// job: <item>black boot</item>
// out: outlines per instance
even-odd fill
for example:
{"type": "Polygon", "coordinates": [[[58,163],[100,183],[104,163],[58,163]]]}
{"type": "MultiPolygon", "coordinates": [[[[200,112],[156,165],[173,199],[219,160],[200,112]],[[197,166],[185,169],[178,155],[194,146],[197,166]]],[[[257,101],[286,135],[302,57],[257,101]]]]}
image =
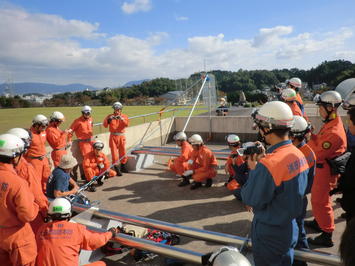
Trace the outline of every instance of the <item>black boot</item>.
{"type": "Polygon", "coordinates": [[[317,232],[322,232],[322,231],[318,224],[316,220],[315,219],[311,221],[305,221],[304,224],[305,226],[310,228],[316,231],[317,232]]]}
{"type": "Polygon", "coordinates": [[[205,187],[211,187],[212,185],[212,178],[211,180],[210,178],[206,180],[205,187]]]}
{"type": "Polygon", "coordinates": [[[105,180],[106,176],[106,174],[102,176],[97,180],[97,185],[100,186],[102,186],[104,182],[103,181],[105,180]]]}
{"type": "Polygon", "coordinates": [[[119,165],[115,165],[114,168],[117,174],[117,176],[122,176],[122,173],[119,165]]]}
{"type": "Polygon", "coordinates": [[[189,176],[185,177],[187,176],[182,176],[182,180],[181,181],[178,185],[180,187],[186,186],[190,184],[189,178],[191,177],[189,176]]]}
{"type": "Polygon", "coordinates": [[[121,172],[124,173],[128,173],[129,172],[127,168],[126,169],[126,164],[121,164],[121,172]]]}
{"type": "Polygon", "coordinates": [[[92,184],[88,187],[88,191],[92,192],[96,192],[96,187],[92,184]]]}
{"type": "Polygon", "coordinates": [[[332,233],[324,232],[324,230],[321,234],[314,238],[308,238],[308,243],[312,244],[313,245],[327,247],[333,247],[334,244],[332,240],[332,233]]]}
{"type": "Polygon", "coordinates": [[[227,186],[229,182],[233,179],[233,176],[229,176],[228,180],[226,180],[228,181],[224,183],[224,186],[227,186]]]}
{"type": "Polygon", "coordinates": [[[194,190],[202,186],[202,183],[200,182],[196,182],[194,181],[191,186],[190,189],[193,190],[194,190]]]}

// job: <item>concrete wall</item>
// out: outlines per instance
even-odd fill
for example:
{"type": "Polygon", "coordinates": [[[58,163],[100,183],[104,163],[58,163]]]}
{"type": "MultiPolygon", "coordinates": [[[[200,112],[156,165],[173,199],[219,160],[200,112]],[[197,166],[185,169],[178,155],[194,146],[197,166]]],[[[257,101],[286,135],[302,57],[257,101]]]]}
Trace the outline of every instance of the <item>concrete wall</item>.
{"type": "MultiPolygon", "coordinates": [[[[210,127],[212,130],[212,142],[218,142],[225,141],[225,136],[232,133],[236,134],[241,138],[242,142],[256,140],[257,135],[256,131],[252,129],[253,121],[250,116],[227,117],[212,116],[210,121],[210,117],[206,116],[200,116],[196,117],[191,117],[189,124],[186,129],[187,136],[198,133],[206,140],[209,135],[210,127]]],[[[320,117],[313,115],[308,117],[317,133],[321,127],[323,123],[320,117]]],[[[187,118],[185,117],[175,117],[175,128],[176,132],[182,130],[186,122],[187,118]]],[[[345,122],[346,116],[342,116],[343,122],[345,122]]]]}

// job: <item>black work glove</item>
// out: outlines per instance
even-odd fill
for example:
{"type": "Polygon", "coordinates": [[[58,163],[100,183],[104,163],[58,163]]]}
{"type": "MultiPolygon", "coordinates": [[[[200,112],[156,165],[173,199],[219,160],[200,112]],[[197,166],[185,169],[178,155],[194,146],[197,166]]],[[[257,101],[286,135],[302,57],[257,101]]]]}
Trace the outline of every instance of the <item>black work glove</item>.
{"type": "Polygon", "coordinates": [[[110,124],[112,120],[112,118],[110,116],[107,120],[108,124],[110,124]]]}
{"type": "Polygon", "coordinates": [[[112,234],[112,238],[114,238],[119,231],[114,227],[112,227],[107,230],[110,231],[112,234]]]}

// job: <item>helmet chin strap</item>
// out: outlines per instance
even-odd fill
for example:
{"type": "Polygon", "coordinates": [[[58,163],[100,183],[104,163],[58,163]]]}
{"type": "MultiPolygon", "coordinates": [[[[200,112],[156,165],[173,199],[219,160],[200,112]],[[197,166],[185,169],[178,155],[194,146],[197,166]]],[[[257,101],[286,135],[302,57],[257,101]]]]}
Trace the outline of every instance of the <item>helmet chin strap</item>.
{"type": "Polygon", "coordinates": [[[327,116],[323,121],[322,119],[323,123],[326,123],[334,119],[335,119],[336,115],[331,120],[330,118],[332,117],[330,117],[334,110],[330,111],[329,112],[327,106],[323,104],[322,106],[323,106],[327,114],[327,116]]]}

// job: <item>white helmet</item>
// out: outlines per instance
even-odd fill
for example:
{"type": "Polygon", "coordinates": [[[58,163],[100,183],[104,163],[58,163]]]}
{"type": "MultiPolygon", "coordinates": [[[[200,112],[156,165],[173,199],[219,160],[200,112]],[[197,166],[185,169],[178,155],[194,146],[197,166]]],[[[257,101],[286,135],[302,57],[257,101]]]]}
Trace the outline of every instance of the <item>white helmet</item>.
{"type": "Polygon", "coordinates": [[[70,218],[71,216],[71,203],[68,199],[64,198],[55,198],[50,204],[48,210],[48,214],[53,218],[59,219],[66,218],[70,218]]]}
{"type": "Polygon", "coordinates": [[[239,252],[237,248],[231,247],[222,247],[217,251],[212,254],[209,259],[210,264],[208,265],[219,266],[251,266],[251,264],[246,257],[239,252]]]}
{"type": "Polygon", "coordinates": [[[226,102],[226,100],[223,96],[222,98],[220,98],[221,103],[222,102],[226,102]]]}
{"type": "Polygon", "coordinates": [[[195,134],[191,136],[188,140],[189,141],[191,145],[199,145],[203,144],[203,140],[201,136],[199,134],[195,134]]]}
{"type": "Polygon", "coordinates": [[[59,122],[64,122],[65,118],[63,114],[64,113],[58,112],[60,111],[55,111],[55,113],[54,111],[50,117],[51,122],[52,121],[59,122]]]}
{"type": "Polygon", "coordinates": [[[20,138],[24,143],[24,148],[27,150],[29,147],[31,143],[32,137],[31,138],[31,134],[28,130],[21,128],[11,128],[7,133],[7,134],[11,134],[16,136],[20,138]]]}
{"type": "Polygon", "coordinates": [[[302,87],[302,83],[301,79],[300,79],[296,77],[294,77],[287,81],[287,85],[290,85],[298,89],[300,89],[302,87]]]}
{"type": "Polygon", "coordinates": [[[81,112],[85,114],[90,114],[92,112],[92,108],[90,106],[86,105],[84,107],[83,105],[81,112]]]}
{"type": "Polygon", "coordinates": [[[318,105],[328,105],[334,107],[338,107],[342,102],[342,98],[340,94],[336,91],[326,91],[321,94],[322,95],[317,96],[317,94],[314,98],[314,102],[318,105]]]}
{"type": "Polygon", "coordinates": [[[296,95],[296,91],[290,88],[287,88],[283,90],[281,96],[284,101],[295,101],[297,99],[296,95]]]}
{"type": "Polygon", "coordinates": [[[24,146],[24,142],[18,137],[14,135],[10,134],[4,134],[0,135],[0,155],[5,157],[14,158],[22,154],[25,150],[24,146]]]}
{"type": "Polygon", "coordinates": [[[240,144],[240,138],[237,136],[239,135],[231,134],[229,136],[228,134],[227,140],[228,144],[240,144]]]}
{"type": "Polygon", "coordinates": [[[114,103],[112,107],[115,111],[116,110],[120,109],[120,111],[123,107],[123,105],[119,102],[118,101],[114,103]]]}
{"type": "Polygon", "coordinates": [[[96,140],[93,144],[93,148],[98,150],[102,150],[104,147],[104,143],[100,140],[96,140]]]}
{"type": "Polygon", "coordinates": [[[32,125],[48,126],[48,121],[47,117],[41,114],[39,114],[35,116],[32,121],[32,125]]]}
{"type": "Polygon", "coordinates": [[[283,129],[292,128],[294,121],[293,114],[290,108],[286,103],[279,101],[272,101],[264,104],[260,109],[253,112],[252,116],[256,125],[262,127],[273,129],[283,129]]]}
{"type": "Polygon", "coordinates": [[[343,106],[342,104],[343,109],[348,110],[349,110],[355,107],[355,93],[354,93],[348,97],[347,100],[344,101],[343,106]]]}
{"type": "Polygon", "coordinates": [[[174,135],[173,139],[176,141],[183,141],[187,140],[187,135],[183,132],[179,132],[175,135],[174,135]]]}
{"type": "Polygon", "coordinates": [[[304,135],[311,131],[311,125],[301,116],[294,115],[294,124],[290,132],[291,136],[298,137],[304,137],[304,135]]]}

